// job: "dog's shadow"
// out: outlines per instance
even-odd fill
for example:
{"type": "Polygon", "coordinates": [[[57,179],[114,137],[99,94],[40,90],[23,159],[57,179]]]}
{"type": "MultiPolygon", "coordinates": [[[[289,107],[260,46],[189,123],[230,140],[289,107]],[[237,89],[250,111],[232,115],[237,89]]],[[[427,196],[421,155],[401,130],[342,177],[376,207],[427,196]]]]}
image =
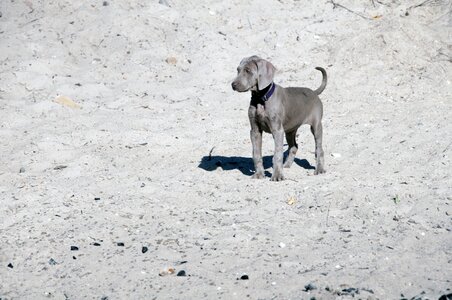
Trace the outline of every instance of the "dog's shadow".
{"type": "MultiPolygon", "coordinates": [[[[207,171],[213,171],[220,168],[226,171],[235,170],[239,170],[245,175],[250,176],[254,174],[254,166],[253,161],[251,157],[245,157],[233,156],[229,157],[225,156],[203,156],[198,166],[200,168],[207,171]]],[[[301,167],[305,169],[316,169],[305,159],[301,159],[295,158],[294,163],[301,167]]],[[[272,156],[264,156],[263,161],[264,169],[270,168],[272,165],[272,156]]],[[[271,174],[267,171],[265,171],[265,175],[270,178],[271,174]]]]}

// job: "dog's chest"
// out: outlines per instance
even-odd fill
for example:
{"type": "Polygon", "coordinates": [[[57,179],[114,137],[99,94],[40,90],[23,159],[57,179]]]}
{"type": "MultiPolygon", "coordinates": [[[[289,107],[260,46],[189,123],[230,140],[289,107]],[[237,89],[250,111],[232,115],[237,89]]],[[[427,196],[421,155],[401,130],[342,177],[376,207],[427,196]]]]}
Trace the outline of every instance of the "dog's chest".
{"type": "Polygon", "coordinates": [[[267,116],[266,115],[265,106],[261,104],[258,104],[257,106],[256,113],[256,117],[260,120],[265,120],[267,116]]]}
{"type": "Polygon", "coordinates": [[[256,108],[256,113],[255,118],[257,122],[263,130],[268,132],[269,130],[269,118],[268,111],[266,111],[265,106],[261,104],[258,104],[256,108]]]}

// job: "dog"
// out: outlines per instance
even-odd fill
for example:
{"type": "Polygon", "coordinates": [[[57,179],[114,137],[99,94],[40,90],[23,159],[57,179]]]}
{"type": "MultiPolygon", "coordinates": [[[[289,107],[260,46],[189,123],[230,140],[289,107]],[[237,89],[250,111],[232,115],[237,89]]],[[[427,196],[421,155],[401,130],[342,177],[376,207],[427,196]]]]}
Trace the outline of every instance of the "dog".
{"type": "Polygon", "coordinates": [[[250,136],[252,144],[255,172],[252,178],[260,179],[264,178],[264,170],[262,156],[262,131],[273,134],[275,149],[273,159],[273,173],[271,177],[271,181],[280,181],[284,179],[283,168],[289,168],[293,163],[298,147],[296,140],[297,129],[304,124],[309,124],[315,140],[315,148],[316,164],[315,175],[325,173],[324,162],[324,152],[322,146],[322,139],[323,131],[322,127],[323,105],[318,96],[323,92],[327,83],[327,73],[322,67],[316,67],[322,74],[322,82],[319,88],[314,91],[308,88],[300,87],[281,87],[273,82],[275,67],[268,61],[257,56],[253,56],[242,59],[237,69],[237,75],[231,84],[234,91],[241,92],[251,91],[251,99],[248,114],[251,127],[250,136]],[[284,134],[289,147],[287,159],[283,165],[283,156],[284,134]]]}

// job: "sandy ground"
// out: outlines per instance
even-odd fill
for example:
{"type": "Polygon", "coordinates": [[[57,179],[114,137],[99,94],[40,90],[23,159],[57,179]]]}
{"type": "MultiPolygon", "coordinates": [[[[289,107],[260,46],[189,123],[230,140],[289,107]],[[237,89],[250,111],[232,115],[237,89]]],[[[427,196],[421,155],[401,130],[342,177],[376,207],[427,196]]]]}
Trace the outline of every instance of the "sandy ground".
{"type": "Polygon", "coordinates": [[[1,0],[0,11],[0,299],[313,299],[435,299],[452,292],[451,178],[452,134],[452,1],[405,1],[399,0],[363,1],[337,0],[337,7],[327,1],[190,1],[69,1],[1,0]],[[324,141],[327,174],[314,176],[314,142],[308,128],[300,128],[298,138],[300,146],[295,165],[285,171],[287,181],[270,182],[273,141],[267,133],[263,148],[267,179],[254,181],[247,113],[250,95],[234,93],[229,86],[241,58],[255,54],[270,60],[279,70],[274,81],[283,86],[319,87],[321,76],[314,66],[326,67],[330,82],[321,96],[324,106],[324,141]],[[175,274],[160,276],[164,269],[175,274]]]}

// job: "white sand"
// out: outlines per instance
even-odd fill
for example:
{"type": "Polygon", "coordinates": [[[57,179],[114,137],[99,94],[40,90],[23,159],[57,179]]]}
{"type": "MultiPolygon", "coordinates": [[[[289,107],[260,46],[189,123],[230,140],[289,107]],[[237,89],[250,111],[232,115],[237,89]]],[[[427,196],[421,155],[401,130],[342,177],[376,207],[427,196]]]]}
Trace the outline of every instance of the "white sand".
{"type": "MultiPolygon", "coordinates": [[[[393,0],[371,1],[336,0],[360,16],[325,1],[168,1],[170,7],[155,1],[98,1],[75,1],[1,0],[0,9],[0,299],[12,299],[264,299],[348,299],[352,297],[366,299],[390,299],[418,297],[431,300],[452,292],[451,250],[452,148],[452,1],[427,1],[423,6],[408,8],[424,1],[393,0]],[[317,176],[306,166],[314,164],[314,141],[307,127],[299,129],[297,163],[285,173],[287,181],[252,180],[251,148],[247,111],[250,95],[234,93],[229,86],[241,58],[255,54],[270,60],[279,70],[274,81],[284,86],[318,87],[321,77],[315,66],[326,67],[330,81],[321,97],[325,106],[324,141],[327,174],[317,176]],[[187,277],[159,276],[159,271],[170,267],[186,271],[187,277]],[[73,100],[80,108],[53,102],[60,94],[73,100]],[[316,289],[303,291],[310,282],[316,289]],[[246,273],[250,280],[236,280],[246,273]]],[[[272,137],[264,136],[265,168],[271,174],[272,137]]]]}

